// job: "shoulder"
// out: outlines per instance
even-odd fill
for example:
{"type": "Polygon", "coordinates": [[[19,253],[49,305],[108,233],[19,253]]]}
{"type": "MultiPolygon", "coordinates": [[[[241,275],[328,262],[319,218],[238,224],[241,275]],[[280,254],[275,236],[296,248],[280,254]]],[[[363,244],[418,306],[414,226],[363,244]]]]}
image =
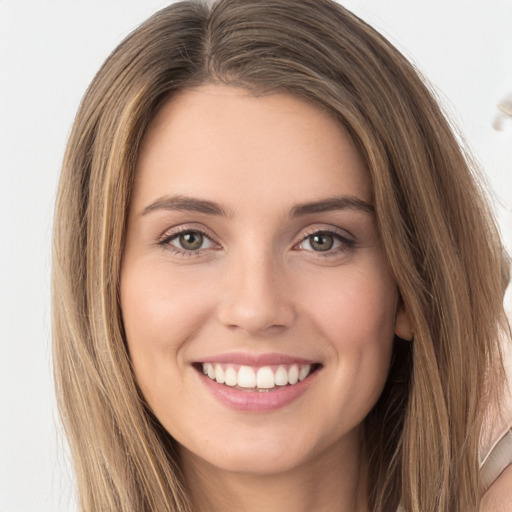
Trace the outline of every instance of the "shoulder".
{"type": "Polygon", "coordinates": [[[507,344],[504,348],[504,359],[508,382],[504,394],[504,403],[500,404],[499,413],[489,415],[491,422],[484,431],[483,452],[489,454],[484,458],[481,470],[481,481],[484,489],[487,489],[482,499],[479,512],[512,512],[512,378],[512,354],[511,345],[507,344]]]}
{"type": "Polygon", "coordinates": [[[512,465],[509,465],[487,491],[482,500],[480,507],[479,512],[512,512],[512,465]]]}

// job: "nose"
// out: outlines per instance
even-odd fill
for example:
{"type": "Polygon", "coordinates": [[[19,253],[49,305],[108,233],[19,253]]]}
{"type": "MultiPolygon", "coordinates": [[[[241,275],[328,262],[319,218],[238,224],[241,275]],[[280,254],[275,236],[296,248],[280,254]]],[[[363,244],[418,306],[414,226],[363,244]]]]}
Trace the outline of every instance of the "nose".
{"type": "Polygon", "coordinates": [[[221,298],[218,310],[218,316],[221,323],[232,329],[239,329],[254,336],[264,336],[274,332],[283,330],[291,326],[295,319],[295,309],[293,304],[291,291],[286,283],[286,273],[273,255],[259,251],[253,251],[250,255],[246,253],[240,254],[238,258],[234,258],[228,263],[223,288],[220,293],[221,298]]]}

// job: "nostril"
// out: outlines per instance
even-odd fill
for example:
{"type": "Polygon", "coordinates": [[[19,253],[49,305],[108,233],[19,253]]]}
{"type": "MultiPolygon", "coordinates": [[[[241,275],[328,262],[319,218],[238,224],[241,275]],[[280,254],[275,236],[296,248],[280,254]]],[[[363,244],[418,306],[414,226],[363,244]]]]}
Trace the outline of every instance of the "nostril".
{"type": "Polygon", "coordinates": [[[286,286],[279,282],[279,279],[272,277],[273,272],[270,270],[266,271],[261,265],[255,262],[254,265],[244,264],[243,269],[231,276],[224,284],[224,294],[218,304],[218,318],[220,323],[232,330],[239,329],[255,336],[263,334],[267,335],[286,328],[293,324],[295,317],[293,302],[285,293],[286,286]]]}

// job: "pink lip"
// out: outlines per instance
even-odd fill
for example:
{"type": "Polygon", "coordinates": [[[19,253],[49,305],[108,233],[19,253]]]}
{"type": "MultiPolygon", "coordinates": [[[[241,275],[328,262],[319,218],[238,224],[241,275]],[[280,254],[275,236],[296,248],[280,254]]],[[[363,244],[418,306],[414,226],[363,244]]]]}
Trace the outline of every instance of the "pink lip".
{"type": "Polygon", "coordinates": [[[314,361],[278,353],[253,354],[239,352],[220,354],[197,361],[199,363],[219,363],[257,367],[265,366],[286,365],[296,364],[301,365],[314,364],[314,361]]]}
{"type": "MultiPolygon", "coordinates": [[[[239,411],[255,413],[266,413],[281,409],[302,396],[309,388],[320,372],[316,370],[305,379],[293,385],[272,388],[267,391],[259,391],[255,389],[247,390],[220,384],[207,377],[198,369],[197,374],[201,381],[214,398],[227,407],[239,411]]],[[[220,354],[201,361],[207,363],[219,363],[257,367],[296,364],[301,365],[314,364],[312,361],[280,354],[271,354],[255,355],[239,353],[231,353],[227,354],[220,354]]]]}

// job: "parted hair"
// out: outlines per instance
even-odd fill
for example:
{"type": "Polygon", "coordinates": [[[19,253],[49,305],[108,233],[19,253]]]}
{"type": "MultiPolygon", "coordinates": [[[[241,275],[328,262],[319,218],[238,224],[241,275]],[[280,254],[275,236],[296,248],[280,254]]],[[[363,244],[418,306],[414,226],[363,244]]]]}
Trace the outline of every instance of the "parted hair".
{"type": "Polygon", "coordinates": [[[301,98],[330,113],[349,133],[371,176],[374,206],[382,244],[415,331],[413,341],[396,340],[388,379],[379,401],[365,420],[363,447],[367,461],[370,511],[394,512],[400,502],[407,512],[476,512],[480,500],[478,446],[487,403],[498,398],[504,376],[499,342],[507,335],[502,297],[510,276],[508,263],[475,165],[439,107],[434,94],[412,65],[382,35],[332,0],[223,0],[208,3],[194,0],[172,4],[153,15],[118,46],[97,73],[81,103],[65,153],[54,220],[52,296],[55,381],[60,411],[73,458],[81,511],[149,512],[192,511],[174,442],[148,408],[134,378],[125,338],[119,300],[119,281],[127,213],[139,149],[148,125],[162,104],[179,90],[213,82],[245,88],[256,96],[284,92],[301,98]]]}

